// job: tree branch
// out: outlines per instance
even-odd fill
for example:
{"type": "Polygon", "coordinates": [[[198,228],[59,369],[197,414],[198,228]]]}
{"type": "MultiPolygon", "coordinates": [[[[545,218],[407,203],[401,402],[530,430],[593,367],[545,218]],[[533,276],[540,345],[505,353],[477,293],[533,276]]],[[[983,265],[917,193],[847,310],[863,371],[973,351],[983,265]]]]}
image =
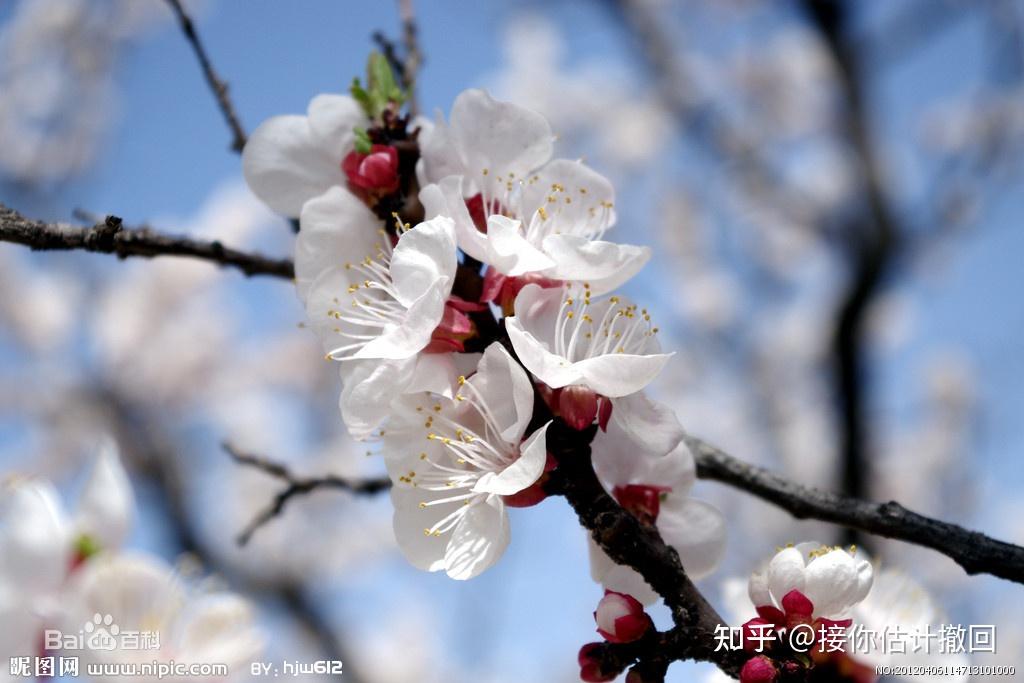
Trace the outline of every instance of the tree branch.
{"type": "Polygon", "coordinates": [[[115,254],[120,258],[135,257],[179,256],[201,259],[221,266],[236,268],[248,276],[265,275],[289,279],[294,279],[294,268],[290,259],[273,259],[257,254],[244,252],[226,247],[219,241],[201,241],[186,236],[165,234],[146,228],[125,228],[120,218],[110,215],[101,223],[88,227],[82,227],[59,223],[48,223],[27,218],[0,202],[0,240],[23,245],[33,250],[79,250],[102,253],[115,254]]]}
{"type": "Polygon", "coordinates": [[[198,60],[205,79],[216,100],[233,137],[230,148],[237,153],[241,153],[247,141],[247,136],[228,93],[228,85],[216,72],[202,42],[199,37],[191,18],[184,8],[181,0],[167,0],[178,20],[184,36],[191,46],[198,60]]]}
{"type": "Polygon", "coordinates": [[[583,432],[571,429],[558,419],[547,429],[547,449],[560,463],[545,487],[547,492],[564,496],[594,540],[616,563],[630,567],[640,573],[671,609],[679,638],[669,654],[665,651],[662,634],[646,639],[643,646],[623,649],[605,648],[607,658],[602,664],[620,672],[633,661],[673,661],[679,659],[714,662],[727,673],[736,676],[746,657],[741,653],[726,651],[714,652],[715,632],[718,626],[727,625],[688,577],[675,550],[664,542],[656,528],[644,524],[624,509],[604,490],[591,465],[590,443],[596,427],[583,432]]]}
{"type": "Polygon", "coordinates": [[[253,519],[239,535],[237,541],[240,546],[246,545],[258,529],[283,512],[287,504],[293,497],[307,494],[322,488],[331,488],[346,491],[359,495],[372,495],[389,489],[391,485],[390,479],[385,477],[356,480],[343,478],[333,475],[303,478],[293,475],[287,467],[252,454],[242,453],[226,442],[223,447],[230,457],[238,464],[255,468],[285,483],[285,487],[277,494],[268,506],[253,519]]]}
{"type": "Polygon", "coordinates": [[[765,469],[737,460],[719,449],[695,437],[688,435],[684,438],[695,456],[698,477],[728,484],[776,505],[787,511],[798,519],[810,518],[833,523],[849,528],[930,548],[952,558],[970,575],[986,573],[1018,583],[1024,583],[1024,548],[994,539],[982,533],[920,515],[895,502],[875,503],[811,488],[790,481],[765,469]]]}

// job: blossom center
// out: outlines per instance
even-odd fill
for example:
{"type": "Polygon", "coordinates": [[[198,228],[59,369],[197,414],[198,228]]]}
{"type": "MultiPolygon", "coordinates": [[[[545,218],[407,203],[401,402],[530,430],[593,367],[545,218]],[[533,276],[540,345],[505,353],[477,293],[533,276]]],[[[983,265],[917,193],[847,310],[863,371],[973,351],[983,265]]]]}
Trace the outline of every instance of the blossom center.
{"type": "Polygon", "coordinates": [[[630,354],[642,354],[650,337],[658,333],[658,328],[652,326],[650,313],[645,309],[637,310],[637,306],[632,304],[626,305],[616,295],[592,304],[589,284],[584,283],[582,297],[574,297],[572,289],[567,289],[560,308],[555,327],[554,342],[554,353],[564,358],[570,363],[611,353],[630,354]]]}

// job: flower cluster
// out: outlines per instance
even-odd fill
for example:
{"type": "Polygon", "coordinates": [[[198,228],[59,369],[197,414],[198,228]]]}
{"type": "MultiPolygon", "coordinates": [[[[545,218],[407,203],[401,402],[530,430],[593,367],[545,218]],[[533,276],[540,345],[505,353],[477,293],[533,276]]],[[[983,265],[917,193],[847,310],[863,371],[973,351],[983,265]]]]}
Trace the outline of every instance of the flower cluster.
{"type": "MultiPolygon", "coordinates": [[[[612,183],[579,161],[553,158],[554,135],[542,115],[471,89],[457,96],[447,120],[412,119],[402,113],[403,94],[378,58],[371,58],[367,88],[356,82],[350,95],[320,95],[312,100],[306,116],[276,116],[258,127],[244,151],[243,166],[250,188],[274,210],[300,218],[295,260],[297,291],[328,360],[337,362],[342,383],[340,412],[351,435],[379,443],[393,484],[394,530],[400,548],[415,567],[470,579],[494,564],[510,541],[508,508],[535,504],[546,498],[545,483],[558,464],[558,451],[547,446],[550,425],[593,443],[594,463],[609,494],[645,524],[656,526],[695,575],[716,566],[725,540],[721,515],[708,505],[686,498],[695,470],[673,414],[641,393],[672,356],[661,351],[650,312],[613,291],[637,273],[650,257],[650,249],[605,240],[617,217],[612,183]]],[[[656,596],[636,573],[612,562],[594,546],[593,575],[606,588],[649,603],[656,596]]]]}

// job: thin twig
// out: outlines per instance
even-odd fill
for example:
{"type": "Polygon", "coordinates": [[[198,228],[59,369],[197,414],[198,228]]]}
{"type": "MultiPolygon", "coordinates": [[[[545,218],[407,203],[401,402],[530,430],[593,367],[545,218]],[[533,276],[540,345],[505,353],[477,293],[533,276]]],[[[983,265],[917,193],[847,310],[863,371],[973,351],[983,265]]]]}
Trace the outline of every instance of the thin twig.
{"type": "Polygon", "coordinates": [[[413,0],[398,0],[403,34],[404,57],[402,70],[403,86],[408,95],[408,106],[410,114],[414,115],[418,114],[418,103],[416,93],[417,79],[423,58],[418,39],[418,27],[413,6],[413,0]]]}
{"type": "Polygon", "coordinates": [[[318,477],[297,477],[285,466],[256,455],[240,452],[230,444],[224,443],[223,448],[236,463],[257,469],[273,477],[282,481],[285,485],[273,499],[270,504],[251,521],[239,535],[237,539],[238,545],[245,546],[257,530],[274,518],[282,514],[287,504],[293,497],[307,494],[322,488],[331,488],[345,491],[359,495],[371,495],[390,489],[391,483],[387,477],[360,479],[348,479],[332,475],[326,475],[318,477]]]}
{"type": "Polygon", "coordinates": [[[216,72],[202,42],[199,37],[193,21],[183,6],[181,0],[167,0],[178,20],[183,33],[191,46],[198,60],[207,83],[215,98],[233,137],[231,147],[234,152],[239,153],[243,150],[247,140],[247,136],[228,93],[228,85],[216,72]]]}
{"type": "Polygon", "coordinates": [[[0,241],[22,244],[33,250],[81,250],[101,253],[116,254],[119,258],[136,257],[178,256],[196,258],[223,266],[236,268],[248,276],[265,275],[289,279],[294,279],[294,267],[290,259],[272,259],[258,254],[244,252],[224,246],[219,240],[203,241],[180,235],[168,235],[146,228],[126,228],[119,217],[109,216],[102,222],[89,227],[76,226],[60,223],[48,223],[25,217],[0,202],[0,241]]]}
{"type": "Polygon", "coordinates": [[[695,457],[698,477],[728,484],[777,505],[799,519],[817,519],[849,528],[930,548],[950,557],[970,575],[986,573],[1018,583],[1024,583],[1024,548],[994,539],[982,533],[920,515],[895,502],[874,503],[797,484],[767,470],[741,461],[695,437],[687,435],[686,440],[695,457]]]}

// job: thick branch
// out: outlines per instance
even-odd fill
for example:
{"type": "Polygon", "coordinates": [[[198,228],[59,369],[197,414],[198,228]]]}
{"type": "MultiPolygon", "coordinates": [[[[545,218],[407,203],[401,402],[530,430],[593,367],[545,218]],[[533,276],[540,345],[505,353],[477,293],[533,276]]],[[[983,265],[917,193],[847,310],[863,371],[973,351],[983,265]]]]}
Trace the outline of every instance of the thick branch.
{"type": "Polygon", "coordinates": [[[390,489],[391,483],[387,477],[354,480],[331,475],[304,478],[293,475],[288,468],[281,464],[270,461],[255,455],[240,452],[226,442],[223,447],[233,460],[239,464],[255,468],[282,481],[285,485],[266,508],[256,516],[239,535],[237,540],[239,545],[246,545],[258,529],[283,512],[287,504],[293,497],[308,494],[318,489],[329,488],[346,491],[358,495],[370,495],[390,489]]]}
{"type": "Polygon", "coordinates": [[[930,548],[952,558],[969,574],[986,573],[1018,583],[1024,583],[1024,548],[996,540],[979,532],[969,530],[957,525],[929,518],[907,509],[897,502],[875,503],[823,491],[797,484],[767,470],[738,460],[702,440],[688,435],[685,439],[696,457],[698,477],[726,483],[781,507],[798,519],[814,518],[849,528],[930,548]]]}
{"type": "Polygon", "coordinates": [[[236,268],[247,275],[266,275],[289,279],[295,278],[293,265],[290,259],[274,259],[225,247],[220,241],[203,241],[184,236],[163,234],[147,228],[125,228],[120,218],[110,215],[102,222],[90,227],[82,227],[58,223],[48,223],[27,218],[0,202],[0,240],[23,245],[35,250],[79,250],[102,253],[115,254],[120,258],[135,257],[179,256],[196,258],[223,266],[236,268]]]}
{"type": "Polygon", "coordinates": [[[588,433],[573,430],[557,419],[547,431],[548,449],[558,460],[559,464],[547,486],[549,492],[564,495],[584,526],[591,534],[594,540],[616,563],[628,566],[639,572],[671,609],[679,633],[686,636],[677,640],[678,646],[669,652],[664,650],[660,641],[649,640],[646,647],[635,650],[615,651],[625,666],[637,659],[687,659],[716,662],[726,673],[736,674],[742,663],[734,652],[714,652],[716,627],[726,624],[688,577],[675,550],[666,544],[653,526],[645,525],[619,505],[604,489],[591,466],[589,445],[594,427],[588,433]]]}
{"type": "Polygon", "coordinates": [[[198,60],[207,83],[215,98],[233,137],[230,149],[238,153],[242,151],[247,141],[247,136],[228,93],[228,85],[216,72],[202,42],[199,37],[191,18],[185,10],[180,0],[167,0],[178,20],[183,33],[193,50],[198,60]]]}

